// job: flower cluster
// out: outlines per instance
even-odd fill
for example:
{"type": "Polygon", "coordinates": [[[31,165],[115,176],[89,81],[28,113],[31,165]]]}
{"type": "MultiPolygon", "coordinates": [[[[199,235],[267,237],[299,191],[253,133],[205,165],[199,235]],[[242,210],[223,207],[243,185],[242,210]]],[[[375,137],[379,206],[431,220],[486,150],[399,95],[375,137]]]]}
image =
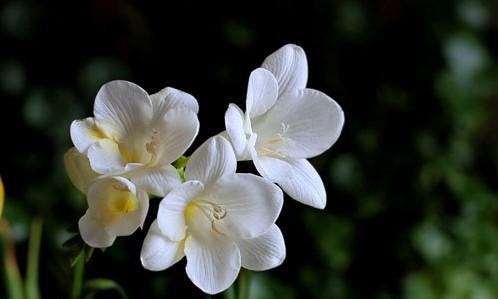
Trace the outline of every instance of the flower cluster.
{"type": "Polygon", "coordinates": [[[274,268],[283,262],[286,252],[283,235],[275,223],[283,206],[283,191],[296,200],[310,206],[323,209],[326,204],[326,192],[320,176],[306,159],[319,155],[331,147],[340,135],[344,121],[344,115],[339,105],[324,93],[306,87],[308,73],[306,56],[302,48],[295,45],[286,45],[267,57],[260,68],[253,71],[249,78],[245,112],[234,104],[230,104],[225,114],[226,131],[210,138],[193,153],[184,167],[177,169],[171,164],[181,157],[191,145],[199,130],[198,112],[199,108],[196,99],[188,93],[169,87],[151,95],[135,84],[124,81],[113,81],[104,85],[97,94],[94,106],[94,117],[73,121],[70,131],[74,146],[64,156],[67,173],[74,185],[87,196],[88,209],[79,221],[80,234],[88,245],[98,248],[110,247],[118,236],[127,236],[143,226],[149,207],[149,194],[161,197],[158,213],[145,238],[140,256],[144,268],[155,271],[164,270],[185,257],[187,261],[186,272],[192,282],[206,293],[215,294],[228,288],[236,279],[241,267],[257,271],[274,268]],[[252,160],[261,177],[253,174],[236,173],[237,161],[252,160]]]}

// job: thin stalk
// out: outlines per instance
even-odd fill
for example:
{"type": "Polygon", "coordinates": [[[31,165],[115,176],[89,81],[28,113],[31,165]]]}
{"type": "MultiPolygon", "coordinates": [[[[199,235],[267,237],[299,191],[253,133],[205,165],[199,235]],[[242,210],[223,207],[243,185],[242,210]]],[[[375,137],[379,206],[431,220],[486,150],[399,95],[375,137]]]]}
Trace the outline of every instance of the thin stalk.
{"type": "Polygon", "coordinates": [[[83,283],[84,270],[85,262],[85,251],[83,248],[76,258],[77,259],[76,263],[74,267],[73,280],[71,296],[72,299],[79,299],[81,295],[83,283]]]}
{"type": "Polygon", "coordinates": [[[24,299],[24,296],[22,280],[19,269],[17,264],[15,250],[15,246],[13,241],[10,236],[10,229],[7,222],[4,220],[0,219],[0,236],[2,241],[4,258],[4,267],[6,283],[7,286],[8,298],[13,299],[24,299]]]}
{"type": "Polygon", "coordinates": [[[31,299],[40,299],[40,294],[38,282],[39,264],[40,246],[42,234],[42,222],[41,218],[35,218],[32,222],[29,241],[28,254],[25,288],[27,297],[31,299]]]}
{"type": "Polygon", "coordinates": [[[235,287],[233,284],[231,287],[226,290],[223,294],[223,298],[226,299],[236,299],[236,296],[235,287]]]}
{"type": "Polygon", "coordinates": [[[250,278],[249,274],[250,274],[247,270],[241,269],[241,271],[239,277],[239,278],[238,299],[249,299],[250,278]]]}

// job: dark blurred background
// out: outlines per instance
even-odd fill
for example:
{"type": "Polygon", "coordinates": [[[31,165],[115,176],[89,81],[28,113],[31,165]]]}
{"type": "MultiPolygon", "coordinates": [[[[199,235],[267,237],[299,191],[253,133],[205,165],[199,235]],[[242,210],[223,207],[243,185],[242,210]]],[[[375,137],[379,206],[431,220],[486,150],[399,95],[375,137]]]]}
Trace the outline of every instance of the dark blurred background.
{"type": "MultiPolygon", "coordinates": [[[[199,100],[201,131],[191,151],[206,139],[224,129],[224,112],[231,101],[243,107],[249,73],[260,64],[266,56],[288,42],[304,47],[309,60],[309,86],[329,94],[344,108],[346,121],[341,137],[331,150],[312,161],[322,175],[328,191],[328,204],[324,212],[287,200],[278,223],[287,241],[287,258],[281,267],[262,273],[250,272],[250,298],[417,299],[498,299],[498,85],[498,2],[485,0],[441,1],[425,0],[315,1],[246,1],[242,2],[198,1],[42,1],[16,0],[0,2],[0,120],[1,144],[0,171],[7,193],[4,217],[9,221],[16,244],[19,264],[23,273],[31,218],[39,215],[44,219],[40,272],[41,293],[44,298],[69,298],[71,275],[68,253],[60,245],[71,236],[66,229],[75,225],[85,210],[84,196],[72,186],[65,174],[61,157],[70,146],[69,127],[71,120],[90,116],[95,95],[102,84],[115,78],[133,81],[152,94],[168,85],[189,92],[199,100]]],[[[96,251],[86,267],[85,278],[107,277],[122,285],[131,298],[206,298],[187,278],[184,260],[166,271],[155,273],[142,269],[139,259],[140,246],[146,231],[137,231],[132,237],[120,238],[104,252],[96,251]]],[[[147,223],[148,228],[158,204],[155,199],[147,223]]],[[[103,292],[95,298],[115,298],[112,292],[103,292]]],[[[2,279],[0,297],[7,297],[2,279]]],[[[240,167],[251,170],[250,163],[240,167]]]]}

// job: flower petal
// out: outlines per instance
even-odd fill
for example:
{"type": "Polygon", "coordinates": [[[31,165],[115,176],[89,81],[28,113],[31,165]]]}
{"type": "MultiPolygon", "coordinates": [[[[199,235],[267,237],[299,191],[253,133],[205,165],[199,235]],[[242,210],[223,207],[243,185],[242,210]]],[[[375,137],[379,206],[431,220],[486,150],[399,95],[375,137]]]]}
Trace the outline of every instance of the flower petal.
{"type": "MultiPolygon", "coordinates": [[[[204,292],[210,294],[220,293],[230,287],[236,279],[240,270],[241,264],[241,259],[239,250],[235,243],[219,234],[218,237],[208,238],[196,238],[191,236],[186,239],[185,246],[185,253],[187,260],[186,272],[191,281],[204,292]]],[[[216,236],[214,233],[210,236],[216,236]]]]}
{"type": "Polygon", "coordinates": [[[101,139],[106,137],[105,135],[96,125],[94,118],[90,117],[82,120],[76,120],[71,123],[70,130],[71,140],[80,153],[85,153],[89,146],[101,139]]]}
{"type": "Polygon", "coordinates": [[[199,127],[199,122],[196,114],[192,110],[185,108],[179,107],[174,109],[168,110],[162,119],[154,124],[155,129],[158,135],[156,141],[153,141],[157,147],[157,158],[156,162],[160,164],[169,164],[179,158],[191,145],[198,133],[199,127]]]}
{"type": "Polygon", "coordinates": [[[97,248],[103,248],[111,246],[116,238],[116,236],[109,234],[103,226],[94,218],[87,211],[83,217],[81,217],[78,223],[80,234],[85,243],[92,247],[97,248]]]}
{"type": "Polygon", "coordinates": [[[104,177],[94,181],[88,188],[87,197],[89,208],[87,213],[92,217],[112,236],[124,236],[132,234],[135,230],[143,225],[149,206],[149,200],[146,191],[137,190],[135,185],[127,179],[122,177],[104,177]]]}
{"type": "Polygon", "coordinates": [[[197,180],[203,183],[206,188],[210,187],[217,180],[224,175],[235,173],[237,164],[234,152],[229,142],[224,138],[220,136],[215,136],[210,138],[199,147],[191,156],[186,166],[185,173],[186,180],[197,180]]]}
{"type": "Polygon", "coordinates": [[[118,174],[124,171],[126,165],[120,152],[119,147],[117,143],[110,139],[102,139],[89,147],[88,152],[88,156],[90,163],[91,167],[95,172],[103,174],[118,174]]]}
{"type": "Polygon", "coordinates": [[[167,164],[151,168],[144,169],[135,173],[130,174],[129,177],[139,188],[159,197],[164,197],[170,191],[181,184],[180,176],[177,170],[171,165],[167,164]]]}
{"type": "Polygon", "coordinates": [[[248,239],[254,238],[262,234],[269,229],[272,224],[274,224],[282,208],[283,202],[283,193],[276,185],[258,176],[251,174],[235,174],[225,176],[218,181],[213,189],[212,193],[215,203],[225,210],[226,214],[219,220],[215,221],[215,226],[217,230],[233,238],[248,239]]]}
{"type": "Polygon", "coordinates": [[[267,157],[257,157],[254,153],[253,160],[255,165],[259,173],[267,179],[276,183],[292,198],[304,204],[320,209],[324,209],[326,205],[326,192],[321,178],[312,165],[306,159],[282,159],[267,157]]]}
{"type": "Polygon", "coordinates": [[[103,85],[97,94],[94,105],[94,114],[97,125],[105,132],[107,136],[112,136],[121,142],[126,138],[135,134],[135,132],[139,132],[149,125],[153,115],[151,100],[146,92],[136,84],[126,81],[117,80],[109,82],[103,85]]]}
{"type": "Polygon", "coordinates": [[[71,181],[75,187],[82,192],[85,193],[89,184],[96,178],[100,175],[91,169],[89,161],[86,155],[82,154],[74,147],[66,152],[64,156],[64,162],[66,171],[71,181]]]}
{"type": "Polygon", "coordinates": [[[254,118],[263,114],[274,105],[278,95],[278,84],[275,78],[271,72],[263,68],[258,68],[251,73],[247,90],[246,105],[246,113],[248,113],[249,117],[254,118]]]}
{"type": "Polygon", "coordinates": [[[152,271],[158,271],[165,270],[179,261],[184,257],[184,241],[172,241],[163,235],[158,226],[157,221],[154,221],[151,226],[144,240],[141,251],[140,257],[143,267],[152,271]]]}
{"type": "Polygon", "coordinates": [[[127,236],[133,234],[138,228],[142,228],[149,208],[149,199],[146,192],[142,191],[138,191],[137,194],[138,204],[138,208],[134,211],[128,213],[117,219],[108,225],[107,229],[109,233],[113,234],[117,236],[127,236]]]}
{"type": "Polygon", "coordinates": [[[277,225],[273,224],[267,232],[260,236],[252,239],[238,240],[236,242],[239,248],[241,255],[242,267],[255,271],[264,271],[281,265],[285,258],[286,254],[286,249],[283,236],[277,225]]]}
{"type": "Polygon", "coordinates": [[[305,88],[306,86],[308,75],[308,68],[307,59],[304,50],[299,46],[291,44],[287,44],[268,56],[263,62],[262,67],[273,73],[278,83],[279,95],[281,95],[292,90],[305,88]]]}
{"type": "Polygon", "coordinates": [[[191,110],[196,114],[197,114],[199,110],[199,106],[197,100],[191,95],[187,93],[177,89],[171,87],[167,87],[150,96],[152,103],[155,117],[162,117],[169,110],[181,107],[187,108],[191,110]]]}
{"type": "Polygon", "coordinates": [[[331,147],[336,141],[341,133],[344,122],[344,115],[340,106],[333,100],[323,93],[312,89],[305,89],[287,93],[280,97],[276,104],[266,116],[264,120],[253,125],[254,131],[258,133],[258,143],[264,146],[278,149],[279,152],[285,156],[295,158],[308,158],[316,156],[322,153],[331,147]]]}
{"type": "Polygon", "coordinates": [[[244,129],[244,114],[238,106],[234,104],[230,104],[225,114],[225,121],[226,131],[233,147],[237,157],[242,157],[246,150],[246,146],[247,140],[246,135],[244,129]]]}
{"type": "Polygon", "coordinates": [[[186,223],[185,220],[185,209],[188,203],[203,190],[203,186],[201,182],[195,181],[187,181],[170,192],[161,202],[159,206],[157,219],[158,225],[165,236],[172,241],[178,241],[185,238],[186,223]]]}

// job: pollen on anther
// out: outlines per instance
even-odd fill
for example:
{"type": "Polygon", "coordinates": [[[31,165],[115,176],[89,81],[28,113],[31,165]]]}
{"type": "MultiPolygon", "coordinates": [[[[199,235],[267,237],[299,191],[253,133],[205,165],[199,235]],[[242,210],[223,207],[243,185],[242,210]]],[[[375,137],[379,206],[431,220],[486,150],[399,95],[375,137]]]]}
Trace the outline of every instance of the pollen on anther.
{"type": "Polygon", "coordinates": [[[227,214],[227,212],[225,208],[218,206],[214,206],[213,211],[213,216],[216,220],[220,220],[224,218],[227,214]]]}
{"type": "Polygon", "coordinates": [[[157,146],[155,142],[153,141],[152,141],[148,143],[147,142],[145,146],[148,153],[151,154],[155,154],[157,151],[157,146]]]}

